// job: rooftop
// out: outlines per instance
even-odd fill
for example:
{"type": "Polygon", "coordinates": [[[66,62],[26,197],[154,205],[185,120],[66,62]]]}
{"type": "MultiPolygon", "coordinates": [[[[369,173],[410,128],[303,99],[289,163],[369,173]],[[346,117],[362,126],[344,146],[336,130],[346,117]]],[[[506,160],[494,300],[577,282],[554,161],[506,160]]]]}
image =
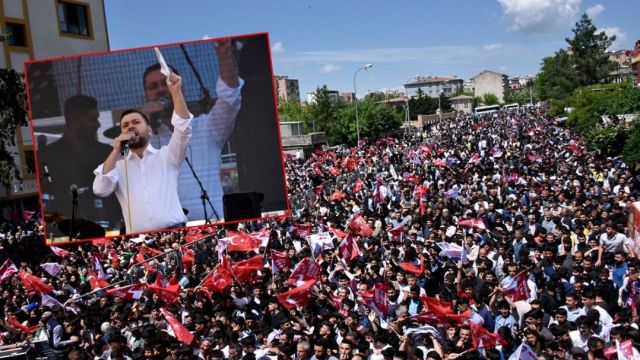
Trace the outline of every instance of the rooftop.
{"type": "Polygon", "coordinates": [[[433,76],[421,77],[421,76],[406,82],[405,85],[417,85],[437,83],[443,83],[451,81],[463,81],[462,79],[455,77],[441,77],[433,76]]]}

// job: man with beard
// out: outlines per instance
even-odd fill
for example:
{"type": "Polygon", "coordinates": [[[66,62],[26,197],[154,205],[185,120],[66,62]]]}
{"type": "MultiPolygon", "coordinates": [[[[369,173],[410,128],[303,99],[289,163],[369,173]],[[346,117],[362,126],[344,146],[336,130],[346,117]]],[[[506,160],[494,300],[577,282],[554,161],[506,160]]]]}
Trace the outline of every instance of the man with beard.
{"type": "MultiPolygon", "coordinates": [[[[224,192],[221,176],[222,163],[221,154],[236,124],[236,118],[241,106],[241,92],[244,82],[238,76],[234,56],[234,42],[227,39],[218,41],[213,44],[215,55],[218,61],[219,72],[215,87],[216,100],[211,108],[204,113],[191,118],[192,134],[190,144],[189,159],[211,201],[216,213],[207,205],[207,218],[215,220],[223,215],[223,198],[224,192]]],[[[176,105],[171,99],[170,89],[166,85],[166,77],[160,70],[160,64],[156,63],[147,67],[143,75],[143,82],[145,105],[139,110],[149,115],[152,132],[150,143],[158,149],[170,143],[174,131],[171,114],[176,105]]],[[[200,186],[193,175],[187,163],[183,162],[179,168],[178,183],[178,194],[182,207],[188,209],[188,221],[205,220],[205,211],[202,205],[200,186]]],[[[198,109],[193,108],[193,113],[197,114],[198,109]]]]}
{"type": "Polygon", "coordinates": [[[113,149],[104,162],[94,171],[95,177],[92,189],[97,196],[105,197],[114,192],[120,204],[128,233],[151,231],[175,227],[183,227],[187,221],[178,197],[177,185],[180,167],[184,161],[191,134],[191,115],[188,110],[182,91],[182,78],[172,72],[167,81],[174,105],[172,124],[174,128],[169,144],[158,149],[149,144],[152,131],[148,118],[142,113],[136,110],[123,111],[120,121],[121,134],[115,138],[113,149]],[[131,152],[122,156],[121,150],[127,144],[131,152]]]}

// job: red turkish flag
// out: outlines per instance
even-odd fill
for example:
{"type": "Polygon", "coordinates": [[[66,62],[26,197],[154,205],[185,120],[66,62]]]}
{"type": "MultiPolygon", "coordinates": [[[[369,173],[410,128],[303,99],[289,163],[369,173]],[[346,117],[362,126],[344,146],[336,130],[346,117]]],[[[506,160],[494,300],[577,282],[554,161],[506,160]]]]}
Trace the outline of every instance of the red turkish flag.
{"type": "Polygon", "coordinates": [[[277,298],[284,307],[289,310],[305,306],[310,300],[313,289],[313,285],[316,283],[317,279],[311,279],[296,287],[288,291],[277,296],[277,298]]]}
{"type": "Polygon", "coordinates": [[[338,248],[339,252],[341,256],[345,261],[349,262],[362,254],[355,239],[351,236],[346,236],[340,244],[338,248]]]}
{"type": "Polygon", "coordinates": [[[296,237],[305,238],[311,234],[311,224],[294,222],[291,226],[293,228],[292,235],[296,237]]]}
{"type": "Polygon", "coordinates": [[[508,297],[514,302],[529,299],[530,295],[530,290],[528,284],[528,274],[525,272],[521,272],[514,277],[510,279],[506,279],[501,283],[501,287],[504,295],[508,297]]]}
{"type": "Polygon", "coordinates": [[[112,243],[112,239],[102,238],[98,239],[95,239],[91,240],[91,242],[93,246],[104,245],[108,245],[112,243]]]}
{"type": "Polygon", "coordinates": [[[188,234],[183,237],[186,242],[189,243],[193,242],[197,240],[198,240],[203,237],[202,235],[198,234],[188,234]]]}
{"type": "Polygon", "coordinates": [[[8,316],[7,319],[7,324],[12,327],[21,331],[28,335],[38,330],[40,326],[38,325],[31,327],[29,327],[20,323],[14,316],[8,316]]]}
{"type": "Polygon", "coordinates": [[[434,166],[443,167],[448,167],[448,166],[444,160],[437,159],[439,160],[434,160],[433,163],[434,166]]]}
{"type": "Polygon", "coordinates": [[[428,186],[426,185],[417,185],[414,191],[414,197],[420,199],[421,199],[424,194],[428,192],[428,186]]]}
{"type": "Polygon", "coordinates": [[[299,263],[297,265],[287,281],[287,283],[293,286],[299,285],[310,280],[314,280],[319,277],[322,269],[312,258],[306,257],[299,263]]]}
{"type": "Polygon", "coordinates": [[[479,153],[474,153],[470,159],[469,158],[468,164],[476,164],[480,162],[481,161],[481,157],[479,153]]]}
{"type": "Polygon", "coordinates": [[[341,173],[339,169],[333,166],[329,169],[329,173],[333,176],[336,177],[340,175],[341,173]]]}
{"type": "Polygon", "coordinates": [[[179,296],[178,292],[173,289],[165,288],[161,285],[156,282],[148,285],[149,290],[158,296],[166,305],[170,305],[177,301],[179,296]]]}
{"type": "Polygon", "coordinates": [[[375,313],[383,318],[386,318],[388,310],[387,285],[382,283],[376,283],[374,288],[361,293],[361,295],[367,306],[369,306],[375,313]]]}
{"type": "Polygon", "coordinates": [[[109,295],[126,300],[135,300],[140,299],[146,287],[146,284],[134,284],[126,286],[108,289],[105,291],[105,295],[109,295]]]}
{"type": "Polygon", "coordinates": [[[320,196],[324,188],[324,183],[321,184],[315,187],[315,194],[316,196],[320,196]]]}
{"type": "Polygon", "coordinates": [[[271,258],[271,262],[272,266],[271,270],[274,274],[275,273],[282,269],[286,267],[290,267],[291,265],[291,260],[285,252],[280,252],[273,250],[271,250],[270,254],[271,258]]]}
{"type": "Polygon", "coordinates": [[[13,264],[12,260],[8,258],[3,264],[0,268],[0,284],[2,283],[18,272],[18,268],[13,264]]]}
{"type": "Polygon", "coordinates": [[[208,275],[203,279],[202,286],[210,289],[217,292],[222,293],[233,283],[233,275],[232,270],[229,264],[226,256],[224,256],[220,264],[208,275]]]}
{"type": "Polygon", "coordinates": [[[237,262],[232,263],[231,267],[233,272],[238,280],[242,283],[252,279],[254,271],[262,270],[264,267],[263,263],[264,259],[262,253],[249,259],[237,262]]]}
{"type": "Polygon", "coordinates": [[[178,270],[177,267],[173,275],[169,281],[166,286],[167,289],[174,292],[179,292],[180,288],[179,281],[178,270]]]}
{"type": "Polygon", "coordinates": [[[354,194],[360,192],[364,187],[364,182],[359,179],[357,179],[352,189],[352,191],[354,194]]]}
{"type": "Polygon", "coordinates": [[[18,274],[21,281],[25,289],[38,292],[49,293],[53,290],[53,286],[46,284],[39,278],[27,272],[20,270],[18,274]]]}
{"type": "Polygon", "coordinates": [[[87,272],[89,280],[90,285],[92,289],[103,288],[108,286],[109,284],[108,282],[99,278],[93,271],[89,270],[87,272]]]}
{"type": "Polygon", "coordinates": [[[491,333],[480,324],[479,323],[469,322],[473,343],[475,348],[493,348],[497,345],[505,345],[508,343],[497,333],[491,333]]]}
{"type": "Polygon", "coordinates": [[[242,232],[232,232],[228,231],[227,233],[229,241],[227,248],[227,252],[238,251],[251,251],[256,250],[260,246],[262,242],[246,233],[242,232]]]}
{"type": "Polygon", "coordinates": [[[156,249],[154,249],[148,246],[143,244],[138,247],[138,250],[146,256],[151,257],[163,254],[163,251],[156,249]]]}
{"type": "Polygon", "coordinates": [[[333,202],[338,202],[345,198],[345,196],[340,190],[336,190],[335,192],[330,195],[329,199],[333,202]]]}
{"type": "Polygon", "coordinates": [[[144,255],[142,253],[138,253],[134,256],[132,266],[136,264],[142,264],[143,268],[148,271],[151,272],[155,271],[155,269],[145,261],[144,255]]]}
{"type": "Polygon", "coordinates": [[[24,210],[22,213],[23,220],[26,222],[30,220],[36,212],[34,211],[28,211],[24,210]]]}
{"type": "Polygon", "coordinates": [[[116,269],[120,267],[120,261],[115,250],[114,249],[110,249],[108,252],[109,255],[111,260],[112,266],[116,269]]]}
{"type": "Polygon", "coordinates": [[[50,246],[51,251],[56,255],[60,257],[67,257],[71,255],[71,253],[67,250],[63,249],[59,247],[54,246],[50,246]]]}
{"type": "Polygon", "coordinates": [[[420,265],[419,267],[412,264],[408,262],[401,262],[399,265],[403,270],[419,275],[423,274],[425,269],[424,259],[423,254],[419,256],[420,261],[420,265]]]}
{"type": "Polygon", "coordinates": [[[363,237],[367,237],[372,235],[373,231],[368,225],[366,221],[361,217],[359,213],[354,215],[348,225],[348,228],[355,234],[363,237]]]}
{"type": "Polygon", "coordinates": [[[190,346],[193,342],[194,336],[181,322],[176,319],[173,315],[163,308],[161,308],[160,311],[165,317],[170,326],[173,331],[175,338],[186,345],[190,346]]]}
{"type": "Polygon", "coordinates": [[[182,257],[183,268],[190,268],[193,266],[194,260],[194,254],[193,250],[190,249],[185,246],[181,246],[180,249],[182,257]]]}
{"type": "Polygon", "coordinates": [[[394,241],[397,242],[401,242],[403,241],[404,229],[402,225],[399,225],[389,230],[389,232],[392,236],[394,241]]]}
{"type": "Polygon", "coordinates": [[[464,220],[460,220],[456,223],[460,226],[463,226],[481,229],[486,229],[486,227],[482,219],[477,218],[475,219],[464,220]]]}
{"type": "Polygon", "coordinates": [[[460,324],[464,323],[471,315],[471,311],[469,310],[462,314],[457,314],[453,311],[452,307],[452,303],[443,301],[433,298],[426,296],[422,296],[420,300],[427,306],[427,310],[432,313],[444,324],[448,324],[451,320],[456,322],[460,324]]]}
{"type": "Polygon", "coordinates": [[[426,208],[427,208],[426,204],[427,204],[426,200],[421,198],[419,201],[420,216],[424,216],[426,213],[426,208]]]}
{"type": "Polygon", "coordinates": [[[347,233],[336,228],[329,227],[330,230],[337,238],[342,239],[347,236],[347,233]]]}

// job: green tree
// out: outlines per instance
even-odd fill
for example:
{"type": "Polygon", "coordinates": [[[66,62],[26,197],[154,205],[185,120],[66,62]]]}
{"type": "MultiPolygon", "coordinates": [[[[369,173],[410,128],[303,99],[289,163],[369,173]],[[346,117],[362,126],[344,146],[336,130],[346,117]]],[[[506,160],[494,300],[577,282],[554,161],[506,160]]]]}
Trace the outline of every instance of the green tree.
{"type": "Polygon", "coordinates": [[[452,109],[451,103],[448,97],[442,93],[438,96],[440,97],[440,102],[441,110],[443,113],[446,112],[450,112],[452,109]]]}
{"type": "MultiPolygon", "coordinates": [[[[404,122],[404,112],[396,112],[395,108],[387,104],[373,101],[365,98],[365,99],[358,101],[358,117],[359,121],[361,138],[367,137],[374,138],[380,134],[392,130],[396,129],[404,122]]],[[[335,128],[333,133],[329,136],[333,143],[347,143],[354,144],[357,139],[357,135],[355,119],[355,106],[347,106],[341,108],[338,112],[338,122],[339,126],[335,128]]]]}
{"type": "Polygon", "coordinates": [[[482,98],[483,100],[481,101],[485,104],[483,105],[495,105],[499,104],[499,102],[498,98],[495,94],[488,92],[490,93],[485,93],[482,98]]]}
{"type": "Polygon", "coordinates": [[[585,137],[588,147],[600,151],[603,156],[616,156],[622,154],[626,161],[633,163],[640,161],[640,154],[638,145],[640,141],[640,129],[638,117],[629,124],[624,121],[603,121],[602,116],[640,113],[640,88],[634,87],[627,83],[619,84],[600,84],[578,88],[569,100],[574,109],[568,116],[567,123],[585,137]]]}
{"type": "Polygon", "coordinates": [[[538,97],[542,100],[551,100],[553,104],[549,114],[556,115],[564,112],[564,107],[568,106],[569,98],[574,90],[580,87],[600,83],[608,78],[610,72],[615,68],[615,64],[609,60],[605,52],[615,40],[615,36],[609,37],[603,32],[598,32],[596,27],[592,23],[588,16],[584,14],[572,30],[575,37],[565,39],[570,48],[570,52],[562,49],[556,52],[554,56],[544,58],[541,69],[536,79],[535,83],[538,97]]]}
{"type": "Polygon", "coordinates": [[[605,52],[612,45],[616,38],[615,36],[608,37],[604,31],[598,32],[595,26],[587,15],[583,14],[579,22],[575,23],[575,28],[573,29],[574,37],[565,39],[570,46],[572,51],[572,58],[576,73],[579,86],[585,86],[599,83],[609,78],[609,73],[615,69],[615,63],[609,60],[605,52]]]}
{"type": "Polygon", "coordinates": [[[536,92],[533,82],[529,82],[526,86],[519,89],[508,89],[505,93],[505,98],[504,102],[507,104],[512,103],[517,103],[521,105],[529,103],[532,98],[534,103],[535,103],[537,99],[535,92],[536,92]]]}
{"type": "Polygon", "coordinates": [[[403,94],[395,90],[390,90],[385,92],[381,91],[377,91],[369,92],[369,93],[365,95],[364,99],[367,100],[371,99],[369,100],[375,101],[374,102],[387,100],[403,96],[403,94]]]}
{"type": "Polygon", "coordinates": [[[0,69],[0,183],[4,186],[9,186],[14,179],[21,180],[20,174],[15,164],[13,157],[6,149],[6,144],[14,144],[16,132],[19,127],[28,126],[27,117],[27,106],[25,88],[22,74],[10,69],[0,69]]]}
{"type": "Polygon", "coordinates": [[[633,124],[628,133],[628,136],[622,152],[623,157],[627,162],[636,164],[640,163],[640,120],[636,118],[633,124]]]}
{"type": "Polygon", "coordinates": [[[333,143],[333,137],[340,125],[338,123],[338,111],[346,105],[336,101],[329,96],[329,91],[326,85],[321,86],[323,87],[318,87],[314,93],[315,99],[313,103],[307,105],[304,112],[303,120],[306,130],[311,131],[315,126],[315,131],[326,133],[331,143],[333,143]]]}
{"type": "Polygon", "coordinates": [[[436,98],[432,98],[428,96],[423,96],[409,99],[409,103],[410,115],[411,119],[416,119],[418,115],[422,115],[435,114],[436,110],[438,107],[438,101],[436,98]]]}
{"type": "Polygon", "coordinates": [[[290,121],[303,121],[305,116],[304,108],[301,106],[300,102],[293,100],[285,100],[278,96],[278,108],[279,120],[283,122],[290,121]]]}
{"type": "Polygon", "coordinates": [[[544,57],[541,70],[535,80],[535,87],[538,97],[542,100],[552,100],[553,105],[550,113],[555,115],[563,112],[563,109],[567,99],[578,86],[578,76],[571,57],[566,51],[561,49],[552,57],[544,57]]]}

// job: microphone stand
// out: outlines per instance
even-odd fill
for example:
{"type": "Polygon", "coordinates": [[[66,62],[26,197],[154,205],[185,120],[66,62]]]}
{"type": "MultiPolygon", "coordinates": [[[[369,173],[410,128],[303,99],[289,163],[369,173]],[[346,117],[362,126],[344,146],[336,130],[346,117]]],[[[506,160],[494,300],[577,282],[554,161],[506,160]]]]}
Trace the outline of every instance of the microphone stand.
{"type": "Polygon", "coordinates": [[[219,216],[215,208],[212,204],[204,187],[196,173],[188,157],[186,157],[186,161],[193,175],[199,186],[201,191],[201,195],[200,197],[202,202],[202,206],[204,211],[205,220],[205,224],[211,224],[207,211],[207,207],[206,204],[208,203],[212,210],[217,222],[221,221],[220,220],[219,216]]]}
{"type": "Polygon", "coordinates": [[[72,200],[72,206],[71,221],[69,227],[69,241],[73,241],[74,234],[73,231],[73,226],[75,221],[78,204],[77,195],[72,195],[73,199],[72,200]]]}

